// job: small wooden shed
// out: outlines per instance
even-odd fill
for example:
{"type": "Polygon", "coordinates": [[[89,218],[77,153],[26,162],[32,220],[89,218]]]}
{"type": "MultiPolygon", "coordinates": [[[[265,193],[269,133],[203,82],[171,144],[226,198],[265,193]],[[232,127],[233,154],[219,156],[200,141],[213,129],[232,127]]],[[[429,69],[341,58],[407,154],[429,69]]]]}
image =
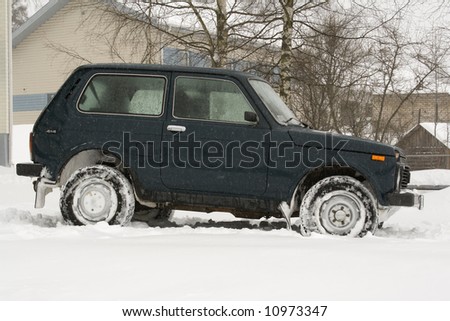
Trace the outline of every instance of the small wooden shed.
{"type": "Polygon", "coordinates": [[[417,125],[408,132],[396,145],[405,151],[412,170],[433,169],[450,169],[450,123],[443,123],[425,122],[417,125]]]}

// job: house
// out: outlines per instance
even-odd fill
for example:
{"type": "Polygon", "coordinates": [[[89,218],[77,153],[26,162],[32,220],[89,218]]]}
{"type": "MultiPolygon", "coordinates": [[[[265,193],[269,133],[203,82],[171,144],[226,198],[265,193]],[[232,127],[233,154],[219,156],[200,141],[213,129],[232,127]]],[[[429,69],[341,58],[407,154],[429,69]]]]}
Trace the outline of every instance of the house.
{"type": "Polygon", "coordinates": [[[396,145],[405,151],[412,170],[433,169],[437,168],[446,169],[450,169],[450,123],[444,123],[424,122],[418,124],[407,133],[396,145]]]}

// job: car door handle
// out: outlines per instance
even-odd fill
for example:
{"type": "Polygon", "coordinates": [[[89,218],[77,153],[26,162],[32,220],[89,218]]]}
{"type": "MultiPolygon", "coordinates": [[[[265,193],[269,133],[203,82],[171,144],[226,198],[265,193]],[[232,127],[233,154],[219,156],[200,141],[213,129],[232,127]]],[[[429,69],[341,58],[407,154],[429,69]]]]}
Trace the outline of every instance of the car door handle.
{"type": "Polygon", "coordinates": [[[168,131],[175,132],[184,132],[186,131],[186,127],[185,126],[173,125],[169,125],[167,128],[168,131]]]}

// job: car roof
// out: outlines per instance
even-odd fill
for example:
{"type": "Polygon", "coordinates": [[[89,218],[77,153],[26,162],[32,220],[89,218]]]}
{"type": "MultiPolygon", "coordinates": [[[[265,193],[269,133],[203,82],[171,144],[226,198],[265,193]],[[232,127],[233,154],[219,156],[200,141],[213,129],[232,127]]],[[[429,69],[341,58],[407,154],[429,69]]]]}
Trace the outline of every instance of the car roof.
{"type": "Polygon", "coordinates": [[[131,71],[154,71],[177,72],[195,73],[209,75],[220,75],[238,77],[261,79],[261,78],[253,74],[234,70],[213,68],[195,67],[168,65],[146,64],[121,64],[107,63],[105,64],[89,64],[80,66],[77,70],[96,70],[103,71],[107,70],[122,71],[130,72],[131,71]]]}

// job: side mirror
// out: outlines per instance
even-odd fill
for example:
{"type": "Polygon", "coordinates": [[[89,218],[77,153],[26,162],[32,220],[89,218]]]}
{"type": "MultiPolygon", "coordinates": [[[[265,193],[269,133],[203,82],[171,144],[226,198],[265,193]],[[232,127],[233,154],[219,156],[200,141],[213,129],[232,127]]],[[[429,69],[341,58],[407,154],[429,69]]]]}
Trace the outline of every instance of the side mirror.
{"type": "Polygon", "coordinates": [[[244,120],[249,122],[256,123],[258,120],[257,114],[253,112],[249,111],[246,111],[244,114],[244,120]]]}

